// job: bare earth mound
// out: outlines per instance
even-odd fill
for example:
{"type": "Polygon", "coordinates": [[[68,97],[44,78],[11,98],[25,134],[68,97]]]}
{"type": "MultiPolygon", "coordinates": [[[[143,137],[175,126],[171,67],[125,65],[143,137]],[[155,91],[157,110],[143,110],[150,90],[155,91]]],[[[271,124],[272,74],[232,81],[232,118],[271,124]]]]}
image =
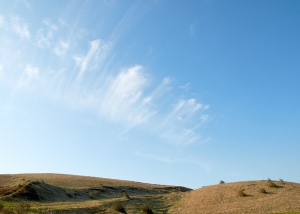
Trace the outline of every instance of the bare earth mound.
{"type": "Polygon", "coordinates": [[[215,214],[220,213],[230,213],[234,214],[243,213],[264,214],[269,213],[292,212],[300,211],[300,184],[288,182],[284,182],[256,181],[248,181],[246,182],[227,183],[204,187],[187,193],[181,200],[177,207],[170,212],[171,213],[181,214],[190,213],[196,214],[213,213],[215,214]]]}

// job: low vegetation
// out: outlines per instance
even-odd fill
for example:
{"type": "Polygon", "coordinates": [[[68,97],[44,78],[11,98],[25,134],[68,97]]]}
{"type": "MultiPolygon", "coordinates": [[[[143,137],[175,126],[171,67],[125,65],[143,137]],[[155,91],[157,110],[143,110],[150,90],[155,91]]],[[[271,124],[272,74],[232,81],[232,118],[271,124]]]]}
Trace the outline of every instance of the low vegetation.
{"type": "Polygon", "coordinates": [[[245,190],[239,190],[238,192],[238,196],[242,197],[246,197],[248,195],[243,191],[245,190]]]}
{"type": "Polygon", "coordinates": [[[267,194],[267,190],[266,192],[265,188],[261,188],[259,191],[260,193],[267,194]]]}
{"type": "Polygon", "coordinates": [[[123,197],[128,200],[130,200],[130,196],[124,191],[123,192],[123,197]]]}
{"type": "Polygon", "coordinates": [[[145,214],[153,214],[152,208],[151,210],[148,205],[142,205],[141,207],[141,211],[145,214]]]}
{"type": "Polygon", "coordinates": [[[51,174],[23,174],[21,175],[0,175],[0,213],[5,214],[20,214],[24,213],[33,214],[37,213],[50,214],[74,214],[102,214],[117,213],[140,214],[167,213],[172,214],[183,213],[208,213],[221,214],[226,205],[226,213],[243,213],[250,208],[255,213],[273,213],[277,211],[280,214],[299,214],[300,201],[300,184],[288,182],[282,180],[276,181],[269,180],[226,183],[221,180],[220,184],[200,188],[196,190],[192,190],[184,187],[157,185],[126,181],[79,176],[51,174]],[[288,202],[289,207],[285,206],[288,202]]]}
{"type": "Polygon", "coordinates": [[[119,202],[115,202],[112,208],[114,210],[121,213],[127,214],[127,213],[123,205],[119,202]]]}
{"type": "Polygon", "coordinates": [[[31,207],[30,202],[29,202],[25,200],[13,200],[15,201],[7,202],[0,201],[0,213],[7,214],[24,214],[29,212],[31,207]]]}
{"type": "Polygon", "coordinates": [[[279,186],[274,183],[269,177],[268,179],[267,183],[268,181],[267,185],[272,188],[278,188],[279,186]]]}
{"type": "Polygon", "coordinates": [[[96,199],[99,195],[99,191],[95,190],[91,191],[93,192],[89,192],[89,194],[88,194],[91,199],[96,199]]]}

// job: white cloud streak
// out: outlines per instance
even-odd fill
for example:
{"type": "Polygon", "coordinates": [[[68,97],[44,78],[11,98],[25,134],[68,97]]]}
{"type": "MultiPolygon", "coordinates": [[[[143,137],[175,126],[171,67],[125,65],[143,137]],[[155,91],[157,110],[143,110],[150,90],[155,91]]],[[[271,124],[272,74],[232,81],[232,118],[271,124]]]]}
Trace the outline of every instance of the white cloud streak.
{"type": "Polygon", "coordinates": [[[13,31],[19,35],[20,37],[28,39],[30,38],[30,33],[28,29],[28,25],[22,21],[19,17],[15,16],[12,16],[11,19],[11,23],[13,31]]]}
{"type": "Polygon", "coordinates": [[[145,76],[142,72],[142,66],[136,65],[122,72],[115,78],[110,82],[108,87],[104,92],[102,101],[99,107],[100,112],[104,115],[110,119],[114,121],[122,121],[126,123],[130,123],[130,126],[134,126],[141,123],[145,122],[148,118],[155,114],[155,111],[148,110],[147,102],[147,98],[142,98],[143,90],[148,83],[148,81],[145,76]]]}
{"type": "Polygon", "coordinates": [[[135,155],[140,157],[150,159],[156,161],[165,163],[170,164],[189,164],[196,165],[200,167],[206,171],[210,171],[211,169],[211,165],[208,163],[201,161],[197,161],[190,158],[183,158],[185,159],[179,158],[175,158],[177,159],[172,158],[162,157],[157,155],[147,154],[139,152],[135,152],[135,155]]]}
{"type": "Polygon", "coordinates": [[[25,74],[28,79],[38,79],[39,71],[38,73],[38,68],[36,67],[30,66],[32,65],[27,64],[25,70],[24,74],[25,74]]]}
{"type": "Polygon", "coordinates": [[[205,110],[208,109],[208,105],[204,105],[199,103],[194,99],[187,100],[179,100],[177,104],[173,106],[173,108],[168,115],[166,115],[160,124],[157,128],[162,138],[166,139],[170,142],[183,145],[188,145],[197,141],[201,138],[197,131],[198,127],[207,119],[208,115],[200,117],[200,119],[198,115],[205,110]]]}
{"type": "Polygon", "coordinates": [[[22,1],[26,7],[30,10],[32,10],[32,8],[30,4],[25,0],[22,0],[22,1]]]}
{"type": "Polygon", "coordinates": [[[101,61],[105,59],[110,49],[111,45],[110,43],[104,43],[99,39],[91,42],[90,43],[90,48],[86,56],[74,56],[74,59],[76,63],[76,65],[80,67],[79,74],[78,72],[77,80],[80,81],[80,80],[84,74],[92,60],[94,59],[96,64],[100,63],[101,61]]]}
{"type": "Polygon", "coordinates": [[[55,33],[57,30],[58,29],[56,25],[52,24],[50,20],[49,19],[45,19],[43,22],[44,27],[38,29],[35,37],[37,41],[38,46],[42,48],[49,47],[50,47],[53,41],[53,40],[55,33]]]}
{"type": "MultiPolygon", "coordinates": [[[[17,82],[17,88],[27,87],[31,88],[35,86],[44,87],[48,93],[53,93],[53,96],[80,107],[96,110],[102,118],[105,118],[115,123],[125,125],[127,130],[138,125],[145,124],[149,131],[158,136],[165,141],[179,145],[188,145],[196,142],[201,138],[198,129],[201,124],[208,121],[208,115],[202,113],[210,107],[199,103],[194,99],[182,99],[170,107],[170,102],[174,101],[174,97],[168,96],[172,88],[171,81],[169,77],[164,78],[158,86],[153,86],[148,75],[140,65],[128,67],[118,72],[109,66],[114,56],[110,57],[114,43],[110,41],[106,42],[100,39],[94,40],[89,42],[89,48],[85,54],[79,54],[69,53],[72,39],[64,40],[57,38],[58,27],[48,19],[43,21],[43,27],[38,29],[35,37],[37,42],[35,47],[50,48],[52,53],[64,59],[68,58],[72,66],[65,68],[61,67],[57,73],[50,68],[39,73],[39,69],[27,63],[25,70],[20,76],[17,82]],[[67,72],[65,71],[73,66],[73,71],[67,72]]],[[[18,17],[12,17],[13,30],[23,38],[31,38],[27,25],[21,21],[18,17]]],[[[181,88],[188,88],[188,84],[181,88]]]]}
{"type": "Polygon", "coordinates": [[[55,54],[60,57],[63,57],[69,48],[69,43],[67,42],[60,41],[54,49],[55,54]]]}
{"type": "Polygon", "coordinates": [[[145,92],[147,88],[151,83],[142,66],[136,65],[123,70],[114,76],[105,74],[104,77],[97,76],[93,81],[100,83],[93,87],[87,86],[85,81],[81,81],[85,76],[89,78],[93,65],[98,63],[107,57],[110,47],[110,42],[105,43],[100,40],[95,40],[90,42],[90,48],[85,56],[80,56],[76,55],[74,58],[75,62],[79,69],[77,77],[75,81],[75,86],[79,91],[83,91],[80,96],[80,101],[81,105],[95,109],[99,112],[100,116],[108,119],[117,123],[124,124],[128,127],[133,127],[148,122],[159,124],[150,129],[151,130],[165,140],[175,144],[188,145],[195,142],[202,137],[197,133],[197,129],[201,124],[207,120],[208,115],[199,114],[209,107],[199,103],[195,99],[183,100],[178,101],[178,102],[168,114],[161,110],[162,106],[159,103],[164,96],[171,90],[171,82],[170,78],[164,78],[162,82],[151,92],[146,94],[145,92]]]}
{"type": "Polygon", "coordinates": [[[20,90],[22,88],[31,88],[33,87],[33,83],[39,79],[39,70],[38,68],[33,66],[29,64],[27,64],[23,72],[19,78],[16,86],[15,91],[20,90]]]}
{"type": "Polygon", "coordinates": [[[188,84],[182,85],[181,84],[180,88],[183,89],[187,90],[189,88],[190,84],[191,83],[186,83],[188,84]]]}
{"type": "Polygon", "coordinates": [[[79,81],[84,75],[88,76],[91,71],[91,61],[98,61],[107,55],[104,50],[102,54],[102,47],[106,43],[101,44],[101,40],[95,40],[90,43],[90,48],[86,56],[78,57],[74,57],[76,64],[79,68],[78,75],[74,87],[81,92],[80,98],[76,98],[84,106],[98,110],[100,116],[120,124],[125,124],[129,129],[140,124],[155,124],[148,130],[157,134],[163,139],[173,144],[182,145],[188,145],[198,141],[201,137],[198,133],[198,129],[201,124],[207,121],[209,116],[202,113],[210,107],[199,103],[195,99],[179,100],[167,114],[163,108],[161,101],[164,103],[165,99],[161,99],[171,90],[171,83],[170,78],[164,78],[162,82],[150,93],[145,93],[146,89],[151,83],[148,76],[143,70],[143,66],[136,65],[123,70],[114,76],[106,74],[103,78],[98,76],[94,81],[100,83],[95,88],[85,84],[92,84],[89,82],[79,81]]]}
{"type": "Polygon", "coordinates": [[[155,161],[167,163],[174,163],[177,161],[175,160],[164,157],[162,157],[155,155],[149,154],[139,153],[141,152],[137,152],[134,154],[140,157],[147,158],[155,161]]]}

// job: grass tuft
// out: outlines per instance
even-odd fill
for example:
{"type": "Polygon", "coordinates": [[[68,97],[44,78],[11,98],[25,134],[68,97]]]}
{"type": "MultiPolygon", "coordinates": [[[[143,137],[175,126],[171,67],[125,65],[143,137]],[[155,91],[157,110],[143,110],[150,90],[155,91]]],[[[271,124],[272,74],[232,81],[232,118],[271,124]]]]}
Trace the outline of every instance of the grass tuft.
{"type": "Polygon", "coordinates": [[[279,186],[274,183],[270,178],[268,178],[268,182],[267,185],[272,188],[278,188],[279,186]]]}
{"type": "Polygon", "coordinates": [[[121,213],[127,214],[126,210],[125,209],[121,203],[119,202],[115,202],[112,208],[114,210],[121,213]]]}
{"type": "Polygon", "coordinates": [[[88,193],[90,194],[88,194],[91,199],[95,199],[98,195],[99,197],[99,191],[95,190],[91,192],[88,193]]]}
{"type": "Polygon", "coordinates": [[[223,184],[226,183],[222,180],[220,180],[219,184],[223,184]]]}
{"type": "Polygon", "coordinates": [[[248,195],[243,191],[245,190],[239,190],[238,192],[238,196],[242,197],[246,197],[248,195]]]}
{"type": "Polygon", "coordinates": [[[262,187],[259,191],[260,193],[267,194],[267,191],[263,188],[262,187]]]}
{"type": "Polygon", "coordinates": [[[124,191],[123,192],[123,197],[126,199],[130,200],[131,199],[129,195],[124,191]]]}
{"type": "Polygon", "coordinates": [[[141,207],[141,211],[145,214],[153,214],[152,208],[151,210],[148,205],[142,205],[141,207]]]}

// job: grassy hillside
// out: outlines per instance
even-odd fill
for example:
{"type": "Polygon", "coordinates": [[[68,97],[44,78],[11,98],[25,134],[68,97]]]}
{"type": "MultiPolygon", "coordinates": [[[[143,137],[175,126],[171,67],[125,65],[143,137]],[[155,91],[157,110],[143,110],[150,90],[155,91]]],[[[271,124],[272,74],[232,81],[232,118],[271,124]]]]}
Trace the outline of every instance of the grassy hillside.
{"type": "Polygon", "coordinates": [[[118,202],[126,209],[128,213],[142,213],[141,207],[146,205],[156,213],[167,213],[169,209],[178,201],[182,194],[190,189],[183,187],[150,184],[137,182],[100,178],[84,176],[57,174],[18,174],[14,175],[0,175],[0,196],[3,204],[6,210],[14,210],[18,209],[18,205],[15,201],[22,201],[26,200],[30,208],[25,212],[38,213],[115,213],[112,208],[118,202]]]}
{"type": "Polygon", "coordinates": [[[217,213],[264,213],[262,214],[271,213],[286,213],[290,212],[294,213],[300,212],[300,184],[290,182],[278,181],[265,180],[261,181],[251,181],[228,183],[219,184],[211,186],[203,187],[186,194],[180,202],[180,206],[173,210],[173,213],[217,213]]]}
{"type": "Polygon", "coordinates": [[[84,214],[89,213],[123,213],[119,211],[126,210],[127,214],[148,213],[192,214],[203,213],[247,213],[300,214],[300,184],[290,182],[265,180],[261,181],[251,181],[228,183],[222,182],[216,185],[208,186],[193,190],[184,187],[150,184],[137,182],[82,176],[58,174],[17,174],[15,175],[0,175],[0,213],[14,213],[18,214],[25,213],[80,213],[84,214]]]}

